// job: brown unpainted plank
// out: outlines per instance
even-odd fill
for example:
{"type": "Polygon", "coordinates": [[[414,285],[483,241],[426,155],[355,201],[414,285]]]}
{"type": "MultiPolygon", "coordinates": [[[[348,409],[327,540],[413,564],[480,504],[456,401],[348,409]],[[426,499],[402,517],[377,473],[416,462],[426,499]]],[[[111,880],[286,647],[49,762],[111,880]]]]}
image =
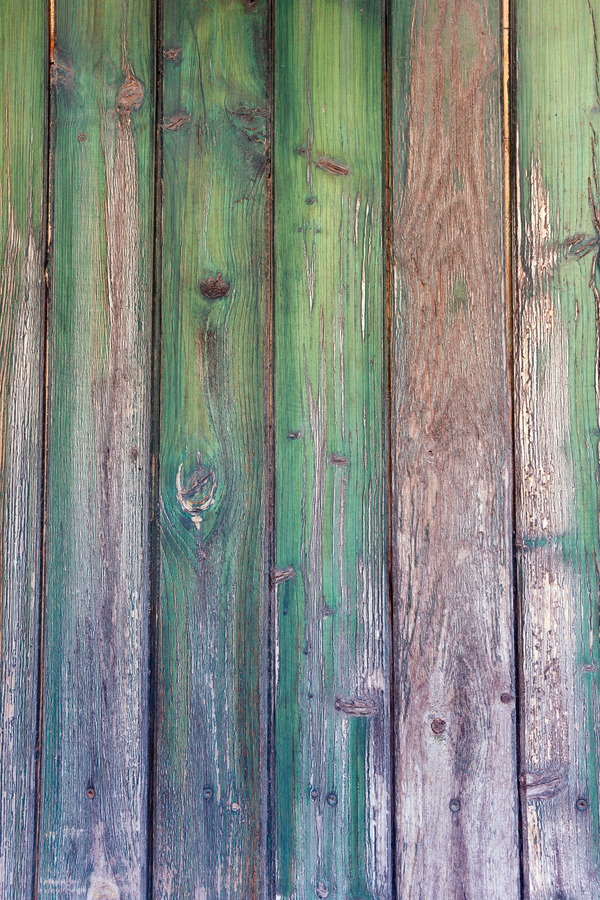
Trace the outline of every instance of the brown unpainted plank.
{"type": "Polygon", "coordinates": [[[394,617],[397,894],[404,899],[484,897],[515,900],[519,895],[519,874],[516,784],[511,523],[511,446],[507,351],[502,123],[502,46],[498,4],[485,0],[416,0],[392,5],[390,121],[392,296],[392,546],[394,617]]]}
{"type": "Polygon", "coordinates": [[[58,0],[53,11],[53,96],[49,268],[47,434],[42,753],[37,897],[136,900],[146,897],[148,732],[149,524],[149,453],[150,339],[153,231],[154,146],[152,17],[150,0],[58,0]]]}
{"type": "Polygon", "coordinates": [[[600,103],[598,32],[600,5],[597,0],[558,0],[544,5],[524,0],[516,6],[517,94],[517,302],[515,312],[516,464],[516,524],[522,660],[521,760],[525,893],[530,900],[563,897],[591,900],[600,896],[600,828],[598,802],[598,752],[600,737],[598,578],[600,550],[599,522],[598,403],[600,185],[598,178],[597,120],[600,103]]]}
{"type": "Polygon", "coordinates": [[[46,161],[47,39],[44,4],[39,0],[26,0],[18,5],[0,4],[0,825],[0,897],[13,900],[31,896],[34,866],[35,818],[35,792],[37,721],[41,517],[42,419],[44,318],[45,174],[46,161]]]}

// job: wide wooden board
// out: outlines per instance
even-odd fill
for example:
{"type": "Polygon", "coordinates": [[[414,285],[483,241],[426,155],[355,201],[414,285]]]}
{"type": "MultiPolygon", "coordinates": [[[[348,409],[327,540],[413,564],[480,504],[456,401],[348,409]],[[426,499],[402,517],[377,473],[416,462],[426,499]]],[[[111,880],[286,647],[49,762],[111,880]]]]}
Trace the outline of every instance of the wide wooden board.
{"type": "Polygon", "coordinates": [[[262,0],[210,0],[202,4],[181,0],[165,5],[163,30],[162,205],[159,236],[162,260],[160,271],[162,346],[160,362],[159,556],[160,576],[157,601],[153,881],[155,898],[218,900],[259,897],[265,856],[262,813],[266,802],[264,779],[263,669],[267,650],[265,555],[266,493],[264,336],[268,321],[269,258],[268,254],[269,120],[265,51],[266,5],[262,0]]]}
{"type": "Polygon", "coordinates": [[[41,512],[41,478],[43,439],[42,409],[44,357],[44,281],[46,156],[47,56],[47,25],[41,0],[26,0],[18,5],[0,4],[0,897],[13,900],[31,896],[34,869],[36,745],[37,738],[41,512]]]}
{"type": "Polygon", "coordinates": [[[403,900],[478,897],[512,900],[520,897],[515,746],[515,691],[513,641],[510,400],[508,373],[504,227],[504,161],[502,135],[502,45],[498,3],[485,0],[416,0],[392,5],[390,29],[390,135],[392,275],[391,426],[392,442],[392,569],[394,641],[394,712],[396,779],[396,891],[403,900]]]}
{"type": "Polygon", "coordinates": [[[524,0],[516,7],[516,141],[517,159],[515,356],[517,545],[521,625],[522,704],[521,719],[521,776],[526,897],[537,900],[561,896],[589,900],[600,896],[600,840],[598,798],[598,754],[600,720],[598,622],[599,499],[598,438],[598,350],[600,203],[597,139],[600,105],[598,42],[600,3],[590,0],[544,4],[524,0]]]}
{"type": "Polygon", "coordinates": [[[274,296],[275,562],[271,577],[274,592],[275,740],[275,813],[276,893],[280,898],[388,898],[391,890],[389,695],[389,629],[386,546],[385,325],[383,225],[383,10],[380,1],[278,0],[275,10],[274,296]]]}
{"type": "Polygon", "coordinates": [[[146,896],[148,729],[149,528],[150,446],[149,413],[154,164],[153,159],[154,61],[150,3],[146,1],[57,0],[51,21],[53,101],[51,123],[51,206],[49,260],[48,403],[45,559],[42,760],[37,897],[136,900],[146,896]]]}

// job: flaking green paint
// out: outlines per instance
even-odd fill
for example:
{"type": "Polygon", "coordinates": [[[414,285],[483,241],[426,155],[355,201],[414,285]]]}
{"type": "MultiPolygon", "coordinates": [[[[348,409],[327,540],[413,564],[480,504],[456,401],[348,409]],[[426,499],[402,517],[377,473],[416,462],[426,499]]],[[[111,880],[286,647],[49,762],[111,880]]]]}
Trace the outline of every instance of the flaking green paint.
{"type": "MultiPolygon", "coordinates": [[[[517,70],[518,152],[521,196],[521,221],[527,222],[531,214],[531,170],[538,163],[543,187],[547,193],[551,244],[557,260],[548,276],[547,289],[557,315],[554,327],[561,329],[567,363],[569,414],[564,452],[573,473],[574,492],[571,501],[571,533],[559,536],[565,559],[579,585],[576,596],[570,599],[574,606],[571,641],[577,661],[578,685],[562,684],[561,689],[583,697],[584,708],[579,710],[582,728],[569,765],[569,778],[591,802],[585,823],[576,823],[581,835],[572,870],[590,872],[574,888],[567,873],[565,885],[583,897],[597,896],[598,886],[594,873],[598,865],[598,719],[600,707],[598,693],[598,568],[600,549],[598,524],[599,484],[598,451],[597,342],[598,314],[593,283],[598,283],[594,218],[588,190],[590,178],[593,201],[598,202],[594,185],[594,132],[597,128],[598,90],[597,26],[600,22],[600,7],[596,0],[578,0],[573,5],[558,1],[544,6],[530,0],[518,6],[516,20],[517,70]],[[572,240],[582,234],[578,241],[578,252],[573,254],[572,240]]],[[[541,827],[549,831],[545,839],[551,841],[554,828],[559,841],[567,826],[551,814],[541,827]]],[[[551,887],[538,879],[538,886],[551,887]]],[[[545,427],[552,430],[554,423],[548,422],[545,427]]]]}

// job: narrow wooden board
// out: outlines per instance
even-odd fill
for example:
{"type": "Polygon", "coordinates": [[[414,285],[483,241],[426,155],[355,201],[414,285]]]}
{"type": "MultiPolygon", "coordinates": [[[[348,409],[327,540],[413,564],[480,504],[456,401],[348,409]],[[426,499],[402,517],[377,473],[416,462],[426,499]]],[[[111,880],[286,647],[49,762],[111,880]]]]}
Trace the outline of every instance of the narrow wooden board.
{"type": "Polygon", "coordinates": [[[54,16],[52,64],[53,87],[49,341],[49,380],[45,560],[45,647],[43,681],[43,726],[38,897],[137,900],[146,896],[149,568],[148,548],[150,339],[153,229],[153,51],[150,0],[88,2],[84,0],[57,0],[54,16]]]}
{"type": "Polygon", "coordinates": [[[164,86],[162,209],[162,334],[160,444],[160,580],[157,635],[154,824],[154,897],[234,900],[259,897],[264,843],[260,815],[264,806],[261,677],[268,639],[265,617],[265,522],[266,516],[264,359],[268,290],[267,204],[269,177],[267,76],[265,59],[266,7],[264,0],[209,0],[201,4],[178,0],[165,5],[163,34],[164,86]]]}
{"type": "Polygon", "coordinates": [[[578,0],[540,5],[533,0],[522,0],[516,10],[518,159],[517,284],[515,376],[517,456],[517,535],[521,622],[522,692],[521,741],[525,891],[530,900],[561,896],[589,900],[600,896],[600,838],[598,796],[598,760],[600,720],[598,622],[599,501],[598,436],[598,352],[600,201],[598,134],[600,130],[600,88],[598,46],[600,4],[595,0],[578,0]]]}
{"type": "Polygon", "coordinates": [[[276,548],[272,577],[276,607],[275,692],[276,891],[279,898],[388,898],[391,884],[389,698],[389,642],[386,543],[386,474],[384,362],[383,165],[383,5],[377,0],[277,0],[275,11],[275,143],[274,166],[276,548]]]}
{"type": "Polygon", "coordinates": [[[390,161],[392,181],[392,399],[393,561],[395,705],[397,895],[405,900],[476,897],[513,900],[520,897],[515,752],[515,684],[513,678],[513,638],[510,415],[507,357],[502,120],[502,47],[498,3],[485,0],[416,0],[392,5],[390,35],[390,161]]]}
{"type": "Polygon", "coordinates": [[[40,479],[43,441],[42,400],[44,321],[45,173],[46,155],[45,132],[47,96],[47,36],[43,2],[27,0],[17,6],[0,4],[0,457],[0,896],[9,900],[19,900],[32,894],[34,864],[36,744],[38,683],[41,510],[40,479]]]}

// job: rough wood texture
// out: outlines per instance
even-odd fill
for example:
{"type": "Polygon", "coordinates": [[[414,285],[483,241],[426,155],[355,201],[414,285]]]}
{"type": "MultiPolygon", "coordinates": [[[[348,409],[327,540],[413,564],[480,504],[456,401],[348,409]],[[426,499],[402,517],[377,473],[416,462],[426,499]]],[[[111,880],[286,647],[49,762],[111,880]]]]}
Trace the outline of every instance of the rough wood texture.
{"type": "Polygon", "coordinates": [[[395,704],[397,894],[404,899],[519,898],[518,841],[516,796],[510,507],[510,428],[505,305],[501,77],[501,44],[498,3],[485,0],[419,0],[392,6],[390,160],[393,183],[392,435],[393,561],[395,704]]]}
{"type": "Polygon", "coordinates": [[[43,678],[43,728],[38,897],[137,900],[146,896],[147,716],[148,656],[149,358],[153,188],[153,59],[150,2],[58,0],[55,11],[52,64],[53,92],[52,242],[50,252],[49,376],[46,518],[45,647],[43,678]]]}
{"type": "Polygon", "coordinates": [[[523,678],[521,754],[526,893],[531,900],[564,897],[591,900],[600,896],[598,794],[598,744],[600,717],[598,690],[598,562],[600,546],[598,526],[598,347],[600,196],[596,131],[600,106],[598,35],[600,4],[595,0],[543,4],[525,0],[517,6],[518,220],[518,300],[515,319],[517,339],[515,366],[517,445],[517,536],[523,678]]]}
{"type": "Polygon", "coordinates": [[[266,20],[264,0],[210,0],[200,5],[184,0],[164,6],[164,75],[162,257],[162,358],[160,440],[160,578],[158,635],[154,855],[154,895],[158,898],[194,898],[198,900],[252,900],[259,897],[263,851],[260,819],[265,800],[262,780],[261,674],[268,635],[264,616],[265,577],[264,544],[267,492],[265,474],[263,355],[268,277],[266,202],[269,173],[268,122],[264,44],[266,20]]]}
{"type": "Polygon", "coordinates": [[[325,0],[279,0],[275,16],[275,323],[276,557],[272,580],[276,596],[275,852],[278,898],[386,898],[390,896],[390,784],[387,571],[386,555],[384,400],[384,288],[382,218],[383,121],[382,56],[383,6],[378,0],[362,3],[325,0]]]}
{"type": "Polygon", "coordinates": [[[47,71],[47,45],[43,2],[27,0],[16,9],[9,4],[0,5],[0,513],[0,897],[10,900],[31,896],[34,866],[35,792],[37,717],[41,514],[40,478],[42,455],[41,387],[43,370],[44,294],[43,270],[45,235],[43,231],[45,174],[44,168],[47,71]]]}

